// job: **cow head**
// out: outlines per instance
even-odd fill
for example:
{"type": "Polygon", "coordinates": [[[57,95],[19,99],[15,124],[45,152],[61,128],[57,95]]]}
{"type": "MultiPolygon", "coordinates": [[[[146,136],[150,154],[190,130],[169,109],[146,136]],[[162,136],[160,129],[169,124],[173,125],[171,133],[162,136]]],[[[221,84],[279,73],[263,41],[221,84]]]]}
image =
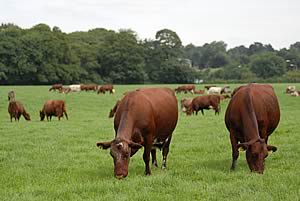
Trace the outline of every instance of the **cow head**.
{"type": "Polygon", "coordinates": [[[257,140],[239,144],[237,145],[238,149],[246,150],[246,157],[248,165],[251,171],[258,172],[256,173],[263,174],[264,168],[264,163],[265,159],[268,155],[268,152],[274,152],[278,149],[277,148],[273,146],[267,145],[264,139],[257,139],[257,140]]]}
{"type": "Polygon", "coordinates": [[[131,154],[133,154],[130,152],[134,152],[142,147],[142,145],[126,140],[117,138],[112,141],[108,142],[98,142],[97,145],[100,148],[106,149],[110,148],[110,155],[112,156],[114,163],[114,174],[116,178],[120,179],[125,178],[128,174],[128,166],[131,154]]]}
{"type": "Polygon", "coordinates": [[[45,117],[45,116],[44,112],[40,111],[40,115],[41,121],[43,121],[45,117]]]}

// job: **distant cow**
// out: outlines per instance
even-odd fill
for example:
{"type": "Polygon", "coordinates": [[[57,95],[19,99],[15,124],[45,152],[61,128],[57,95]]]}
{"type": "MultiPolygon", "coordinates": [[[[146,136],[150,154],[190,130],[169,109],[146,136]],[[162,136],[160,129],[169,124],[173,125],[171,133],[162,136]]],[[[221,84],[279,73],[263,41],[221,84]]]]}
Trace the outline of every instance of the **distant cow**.
{"type": "Polygon", "coordinates": [[[13,91],[9,91],[8,94],[8,101],[15,101],[15,92],[13,91]]]}
{"type": "Polygon", "coordinates": [[[59,90],[64,86],[61,84],[53,84],[51,88],[50,87],[49,91],[55,90],[53,91],[59,90]]]}
{"type": "Polygon", "coordinates": [[[40,115],[41,121],[43,121],[46,115],[46,117],[49,122],[49,117],[51,122],[52,115],[53,116],[57,116],[60,121],[61,116],[62,118],[64,113],[66,118],[68,121],[68,115],[67,115],[65,102],[62,100],[50,100],[46,101],[41,111],[40,110],[40,115]]]}
{"type": "Polygon", "coordinates": [[[72,84],[74,85],[69,85],[70,91],[71,92],[80,92],[81,90],[81,85],[79,84],[72,84]]]}
{"type": "Polygon", "coordinates": [[[268,139],[269,137],[276,128],[280,119],[280,112],[277,98],[274,92],[273,87],[269,85],[253,84],[248,85],[239,87],[235,91],[235,93],[228,105],[225,116],[225,123],[227,128],[230,133],[230,137],[232,148],[232,163],[231,168],[233,171],[236,167],[236,163],[239,155],[239,148],[246,150],[246,157],[248,165],[251,171],[254,171],[262,174],[264,170],[264,160],[268,155],[268,151],[276,152],[277,148],[273,146],[267,145],[268,139]]]}
{"type": "Polygon", "coordinates": [[[220,110],[220,96],[216,95],[208,95],[204,96],[200,96],[196,97],[193,99],[191,104],[187,111],[188,113],[192,113],[196,112],[196,114],[197,116],[199,109],[201,112],[203,116],[204,114],[203,110],[205,109],[208,110],[212,108],[215,110],[215,114],[219,114],[220,110]]]}
{"type": "Polygon", "coordinates": [[[114,116],[121,101],[119,99],[111,110],[110,109],[109,118],[115,117],[114,116]]]}
{"type": "Polygon", "coordinates": [[[146,88],[130,92],[122,99],[119,105],[114,118],[115,139],[108,142],[98,142],[96,146],[106,149],[110,148],[110,152],[114,162],[114,176],[119,179],[126,177],[128,174],[128,166],[131,155],[132,156],[144,145],[144,152],[143,157],[145,165],[145,172],[147,176],[151,174],[149,163],[150,159],[150,152],[152,156],[152,163],[156,164],[156,155],[155,149],[152,149],[153,146],[161,148],[163,153],[163,159],[162,168],[166,168],[166,162],[173,131],[176,127],[178,116],[178,110],[177,101],[173,90],[166,88],[146,88]]]}
{"type": "Polygon", "coordinates": [[[24,107],[21,102],[17,101],[10,101],[8,107],[8,112],[10,115],[10,120],[12,123],[12,118],[14,118],[14,119],[19,121],[21,115],[23,115],[23,116],[27,121],[31,121],[30,116],[26,111],[24,107]]]}
{"type": "Polygon", "coordinates": [[[299,92],[297,91],[293,91],[295,92],[291,92],[290,95],[293,96],[298,97],[299,96],[299,92]]]}
{"type": "Polygon", "coordinates": [[[219,94],[227,93],[229,90],[229,86],[224,86],[226,87],[210,87],[208,91],[206,92],[209,94],[216,94],[221,95],[219,94]]]}
{"type": "Polygon", "coordinates": [[[97,94],[101,93],[105,94],[106,91],[109,91],[111,95],[112,94],[115,92],[114,86],[113,88],[113,85],[108,84],[104,84],[106,85],[101,86],[98,90],[97,94]]]}
{"type": "Polygon", "coordinates": [[[185,98],[180,101],[181,105],[181,111],[185,112],[187,114],[185,115],[190,115],[192,114],[188,108],[191,107],[192,101],[194,99],[190,98],[188,99],[186,98],[185,98]]]}
{"type": "Polygon", "coordinates": [[[182,85],[184,86],[179,86],[173,90],[177,93],[185,92],[183,93],[185,93],[189,92],[193,94],[194,94],[195,89],[195,85],[182,85]]]}
{"type": "Polygon", "coordinates": [[[209,88],[214,87],[216,87],[216,85],[207,85],[203,87],[207,90],[209,90],[209,88]]]}
{"type": "Polygon", "coordinates": [[[290,94],[296,91],[296,86],[288,86],[286,89],[286,93],[289,94],[290,94]]]}
{"type": "Polygon", "coordinates": [[[81,91],[97,91],[98,87],[98,85],[96,84],[82,84],[81,86],[80,84],[81,91]]]}
{"type": "Polygon", "coordinates": [[[61,87],[63,88],[59,89],[59,93],[63,93],[66,94],[70,92],[71,92],[71,88],[69,87],[61,87]]]}

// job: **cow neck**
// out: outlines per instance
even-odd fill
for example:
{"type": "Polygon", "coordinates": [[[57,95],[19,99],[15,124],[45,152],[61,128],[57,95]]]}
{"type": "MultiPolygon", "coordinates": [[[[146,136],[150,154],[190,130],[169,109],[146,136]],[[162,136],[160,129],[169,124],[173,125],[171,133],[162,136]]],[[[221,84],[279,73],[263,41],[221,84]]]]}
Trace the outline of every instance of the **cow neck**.
{"type": "Polygon", "coordinates": [[[250,89],[248,89],[246,94],[244,102],[245,104],[245,108],[246,110],[242,118],[243,118],[243,130],[245,138],[245,142],[254,141],[260,139],[257,121],[256,116],[254,110],[253,101],[252,101],[250,89]]]}
{"type": "Polygon", "coordinates": [[[134,120],[130,114],[131,113],[127,110],[126,110],[122,113],[119,126],[117,132],[117,136],[115,137],[121,139],[126,140],[131,140],[131,138],[133,134],[134,124],[134,120]]]}

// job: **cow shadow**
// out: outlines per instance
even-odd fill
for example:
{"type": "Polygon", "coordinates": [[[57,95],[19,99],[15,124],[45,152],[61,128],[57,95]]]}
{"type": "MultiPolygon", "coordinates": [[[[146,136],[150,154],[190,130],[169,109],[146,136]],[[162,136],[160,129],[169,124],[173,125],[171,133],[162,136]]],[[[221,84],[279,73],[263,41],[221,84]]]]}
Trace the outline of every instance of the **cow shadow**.
{"type": "Polygon", "coordinates": [[[199,165],[205,169],[209,169],[214,171],[218,171],[221,172],[226,173],[230,172],[231,160],[229,159],[224,159],[220,160],[207,160],[201,161],[200,160],[199,165]]]}

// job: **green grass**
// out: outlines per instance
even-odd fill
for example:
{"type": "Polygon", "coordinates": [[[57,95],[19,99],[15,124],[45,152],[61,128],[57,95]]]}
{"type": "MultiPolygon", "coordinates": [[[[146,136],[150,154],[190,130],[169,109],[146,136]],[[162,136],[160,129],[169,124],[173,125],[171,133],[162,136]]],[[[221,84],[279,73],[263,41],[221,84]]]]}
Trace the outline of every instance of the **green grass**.
{"type": "MultiPolygon", "coordinates": [[[[251,173],[246,163],[244,153],[240,154],[236,171],[232,173],[229,169],[231,162],[231,150],[229,136],[224,123],[224,114],[229,100],[222,102],[220,116],[215,116],[213,111],[205,111],[205,116],[200,115],[188,117],[181,113],[171,144],[166,171],[152,168],[152,175],[148,177],[144,175],[144,164],[141,149],[131,160],[129,166],[129,176],[123,180],[116,180],[113,175],[113,162],[108,150],[99,150],[95,145],[96,141],[103,141],[110,140],[114,137],[113,120],[108,118],[108,113],[118,98],[122,97],[125,91],[141,87],[140,85],[116,86],[116,95],[100,95],[90,92],[73,93],[66,95],[48,91],[48,86],[0,86],[0,200],[28,200],[32,201],[73,200],[210,200],[300,200],[300,170],[299,166],[300,156],[300,120],[300,97],[290,97],[283,93],[287,84],[273,84],[280,102],[281,114],[281,120],[279,126],[270,138],[269,143],[278,147],[278,151],[267,158],[265,173],[261,175],[251,173]],[[39,112],[44,102],[49,99],[61,99],[66,100],[69,121],[63,119],[59,122],[56,117],[50,122],[39,122],[39,112]],[[21,101],[30,114],[32,121],[27,123],[22,116],[19,123],[10,121],[7,109],[7,92],[12,89],[16,90],[16,99],[21,101]]],[[[188,94],[179,94],[176,98],[193,97],[188,94]]],[[[161,152],[158,152],[158,161],[161,166],[161,152]]],[[[178,85],[167,85],[173,88],[178,85]]],[[[300,83],[296,86],[300,90],[300,83]]],[[[200,85],[196,88],[204,88],[200,85]]],[[[232,88],[238,85],[231,85],[232,88]]]]}

